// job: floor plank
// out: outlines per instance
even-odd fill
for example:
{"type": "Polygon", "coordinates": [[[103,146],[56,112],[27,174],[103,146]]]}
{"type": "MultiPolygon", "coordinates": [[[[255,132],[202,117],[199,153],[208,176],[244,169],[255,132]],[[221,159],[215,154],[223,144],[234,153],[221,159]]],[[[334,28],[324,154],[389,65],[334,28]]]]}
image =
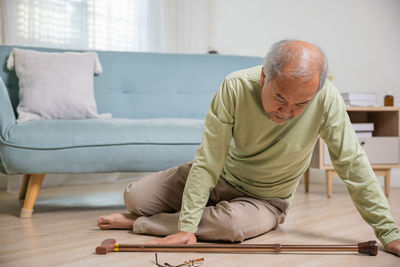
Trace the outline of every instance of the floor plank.
{"type": "MultiPolygon", "coordinates": [[[[105,238],[115,238],[120,243],[141,243],[154,237],[134,234],[127,230],[118,230],[102,231],[96,228],[96,220],[98,216],[124,210],[122,196],[122,192],[128,181],[122,181],[111,184],[62,186],[54,188],[41,188],[32,219],[18,219],[21,202],[17,200],[17,195],[0,191],[0,266],[151,266],[155,266],[154,253],[114,253],[106,255],[95,255],[94,250],[105,238]]],[[[353,205],[344,185],[334,185],[333,198],[327,199],[325,193],[325,184],[311,184],[309,194],[304,193],[303,186],[299,186],[294,202],[283,225],[271,232],[246,241],[245,243],[317,244],[356,244],[363,241],[376,239],[371,228],[363,221],[353,205]]],[[[333,255],[321,254],[288,253],[284,254],[217,254],[195,253],[159,253],[159,261],[163,263],[178,264],[192,258],[205,257],[204,266],[400,266],[400,259],[383,251],[381,246],[377,257],[343,253],[333,255]]],[[[400,222],[400,189],[392,189],[389,201],[392,208],[392,213],[396,221],[400,222]]]]}

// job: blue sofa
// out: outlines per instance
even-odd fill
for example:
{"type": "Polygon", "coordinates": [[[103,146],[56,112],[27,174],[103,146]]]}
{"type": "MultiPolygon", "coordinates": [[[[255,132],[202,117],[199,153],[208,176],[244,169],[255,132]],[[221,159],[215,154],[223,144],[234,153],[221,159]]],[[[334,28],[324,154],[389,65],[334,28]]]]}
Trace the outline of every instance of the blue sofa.
{"type": "MultiPolygon", "coordinates": [[[[30,217],[42,181],[45,173],[76,173],[156,171],[170,167],[192,159],[201,141],[202,126],[209,104],[217,89],[227,74],[233,71],[262,64],[262,58],[257,57],[187,54],[168,54],[154,53],[97,51],[104,72],[94,78],[95,96],[99,113],[112,113],[113,119],[57,120],[49,120],[31,121],[16,125],[16,107],[18,103],[18,80],[14,71],[7,71],[6,62],[12,46],[0,46],[0,60],[3,64],[0,75],[0,172],[7,174],[25,174],[19,198],[25,198],[25,204],[21,211],[21,217],[30,217]]],[[[24,48],[50,52],[63,52],[58,49],[24,48]]]]}

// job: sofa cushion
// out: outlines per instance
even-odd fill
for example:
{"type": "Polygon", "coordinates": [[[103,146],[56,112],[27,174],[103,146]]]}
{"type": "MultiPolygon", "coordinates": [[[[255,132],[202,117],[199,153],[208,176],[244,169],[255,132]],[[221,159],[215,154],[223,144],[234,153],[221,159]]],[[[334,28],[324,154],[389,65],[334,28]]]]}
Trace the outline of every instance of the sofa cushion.
{"type": "Polygon", "coordinates": [[[5,144],[20,147],[34,149],[57,149],[77,147],[102,146],[132,144],[199,144],[201,139],[203,120],[195,119],[169,118],[139,119],[133,119],[114,118],[110,119],[70,120],[51,120],[31,121],[21,124],[14,125],[8,129],[5,138],[5,144]]]}
{"type": "Polygon", "coordinates": [[[94,78],[96,102],[99,112],[111,112],[114,117],[135,118],[152,118],[163,117],[186,118],[204,119],[211,101],[218,88],[222,83],[226,75],[234,71],[262,64],[263,58],[256,57],[200,54],[196,55],[190,54],[172,54],[98,51],[98,54],[104,70],[102,74],[94,78]]]}
{"type": "Polygon", "coordinates": [[[93,52],[81,53],[72,52],[58,53],[50,53],[14,48],[11,53],[8,60],[7,66],[10,70],[14,69],[19,79],[19,94],[20,102],[17,108],[18,116],[17,123],[25,122],[29,120],[50,119],[73,119],[98,118],[97,109],[94,95],[93,82],[93,74],[101,72],[101,66],[98,59],[97,53],[93,52]]]}
{"type": "Polygon", "coordinates": [[[66,148],[64,149],[29,149],[10,146],[3,146],[0,142],[0,157],[4,168],[3,172],[9,174],[44,173],[77,173],[110,172],[151,172],[163,170],[180,164],[183,162],[192,161],[200,144],[139,144],[117,145],[66,148]]]}

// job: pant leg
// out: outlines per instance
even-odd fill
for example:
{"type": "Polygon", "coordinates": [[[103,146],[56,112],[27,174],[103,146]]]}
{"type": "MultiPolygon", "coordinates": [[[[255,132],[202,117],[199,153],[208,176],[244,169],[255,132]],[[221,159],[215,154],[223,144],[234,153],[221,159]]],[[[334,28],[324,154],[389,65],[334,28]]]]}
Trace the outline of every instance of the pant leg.
{"type": "MultiPolygon", "coordinates": [[[[130,200],[126,205],[128,208],[128,203],[130,203],[128,210],[139,215],[146,215],[136,219],[133,225],[133,232],[139,234],[149,234],[153,235],[164,236],[175,233],[179,230],[177,228],[178,224],[179,214],[184,186],[180,185],[174,190],[182,190],[179,195],[179,200],[175,199],[175,206],[180,208],[172,209],[168,209],[168,205],[163,205],[164,200],[159,200],[160,195],[142,196],[137,196],[134,191],[128,193],[130,199],[136,197],[141,199],[141,201],[137,200],[130,200]],[[139,202],[145,202],[144,207],[145,205],[147,213],[143,213],[142,204],[139,202]],[[150,199],[154,197],[158,200],[153,203],[150,199]],[[149,200],[152,204],[146,204],[149,200]],[[149,212],[149,206],[151,206],[151,212],[149,212]],[[156,205],[157,209],[152,207],[156,205]],[[157,210],[160,212],[155,212],[157,210]]],[[[245,194],[238,191],[230,185],[221,176],[215,188],[211,191],[207,206],[215,206],[221,199],[230,200],[237,197],[245,196],[245,194]]],[[[149,179],[149,183],[154,184],[151,180],[160,180],[160,176],[169,177],[172,175],[167,175],[160,173],[156,177],[149,179]]],[[[136,187],[138,191],[142,190],[143,186],[136,187]]],[[[174,167],[167,173],[174,173],[174,167]]],[[[180,172],[185,175],[186,170],[180,172]]],[[[183,180],[183,177],[179,177],[179,181],[183,180]]],[[[187,174],[184,180],[186,183],[187,174]]],[[[184,164],[183,168],[186,168],[184,164]]],[[[189,167],[190,170],[191,165],[189,167]]]]}
{"type": "MultiPolygon", "coordinates": [[[[199,240],[208,241],[221,241],[240,242],[244,240],[267,232],[276,228],[279,223],[283,223],[286,213],[287,204],[280,200],[276,199],[269,201],[252,198],[248,197],[243,193],[235,189],[222,178],[220,178],[219,182],[210,195],[209,206],[205,207],[196,236],[199,240]]],[[[177,228],[179,216],[179,211],[172,213],[161,213],[146,217],[141,217],[135,221],[133,228],[134,233],[164,236],[177,232],[177,228]]]]}
{"type": "Polygon", "coordinates": [[[286,211],[282,211],[268,201],[249,197],[240,197],[229,201],[221,201],[215,206],[206,207],[203,213],[196,236],[200,240],[242,242],[243,240],[257,236],[268,232],[276,228],[279,223],[283,223],[286,215],[286,211]]]}
{"type": "Polygon", "coordinates": [[[128,185],[124,193],[124,199],[125,205],[129,212],[130,212],[137,216],[149,216],[160,213],[165,212],[169,213],[179,211],[181,206],[181,200],[186,180],[192,164],[189,162],[160,172],[154,173],[128,185]]]}

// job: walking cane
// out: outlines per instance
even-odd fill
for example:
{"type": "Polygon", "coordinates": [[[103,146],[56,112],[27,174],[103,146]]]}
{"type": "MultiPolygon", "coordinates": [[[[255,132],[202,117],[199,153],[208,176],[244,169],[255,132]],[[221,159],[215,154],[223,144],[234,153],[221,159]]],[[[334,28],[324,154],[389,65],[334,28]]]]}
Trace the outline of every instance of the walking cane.
{"type": "Polygon", "coordinates": [[[356,245],[292,245],[270,244],[194,244],[176,245],[154,244],[118,244],[115,239],[106,239],[96,249],[96,254],[106,254],[109,252],[192,252],[215,253],[262,253],[269,252],[273,253],[290,252],[357,252],[361,254],[367,254],[371,256],[376,256],[378,252],[377,241],[370,241],[359,243],[356,245]]]}

